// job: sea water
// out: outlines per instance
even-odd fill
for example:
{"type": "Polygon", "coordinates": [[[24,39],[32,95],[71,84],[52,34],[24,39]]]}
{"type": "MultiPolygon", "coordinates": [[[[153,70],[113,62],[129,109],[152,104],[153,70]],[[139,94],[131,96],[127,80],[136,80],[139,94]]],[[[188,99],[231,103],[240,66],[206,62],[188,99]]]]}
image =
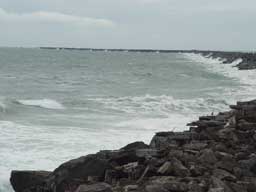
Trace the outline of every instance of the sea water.
{"type": "Polygon", "coordinates": [[[256,71],[239,71],[233,66],[241,61],[238,60],[231,64],[221,64],[221,59],[212,59],[193,54],[173,53],[104,52],[57,50],[49,50],[17,48],[0,48],[0,186],[0,192],[12,191],[9,180],[11,170],[52,170],[62,163],[73,158],[92,153],[105,149],[118,149],[132,141],[142,141],[149,143],[155,132],[162,131],[182,131],[188,129],[185,124],[197,119],[199,115],[205,115],[225,110],[237,100],[255,99],[256,78],[256,71]]]}

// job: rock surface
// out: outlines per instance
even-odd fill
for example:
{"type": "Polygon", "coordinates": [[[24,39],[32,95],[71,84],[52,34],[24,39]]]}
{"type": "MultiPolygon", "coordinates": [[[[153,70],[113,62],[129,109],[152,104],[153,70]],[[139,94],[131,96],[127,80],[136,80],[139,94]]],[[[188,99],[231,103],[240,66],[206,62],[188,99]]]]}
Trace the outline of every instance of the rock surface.
{"type": "Polygon", "coordinates": [[[237,104],[232,106],[230,111],[220,113],[216,115],[199,117],[200,119],[187,125],[190,126],[189,131],[179,132],[160,132],[155,135],[149,145],[139,142],[132,143],[118,150],[111,151],[101,151],[93,155],[88,155],[65,163],[61,165],[51,173],[49,172],[13,171],[10,180],[13,187],[16,192],[36,192],[34,191],[46,192],[126,192],[130,191],[135,192],[244,192],[256,192],[256,100],[245,102],[237,102],[237,104]]]}

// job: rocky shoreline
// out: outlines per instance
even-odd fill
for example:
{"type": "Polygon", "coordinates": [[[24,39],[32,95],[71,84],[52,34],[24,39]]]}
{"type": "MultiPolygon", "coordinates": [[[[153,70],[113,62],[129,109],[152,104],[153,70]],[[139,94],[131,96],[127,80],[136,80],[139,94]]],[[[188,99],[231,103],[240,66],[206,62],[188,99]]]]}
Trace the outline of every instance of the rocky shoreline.
{"type": "Polygon", "coordinates": [[[226,112],[222,112],[216,115],[206,116],[199,117],[199,120],[188,124],[190,130],[182,132],[162,132],[156,133],[149,145],[142,142],[138,142],[132,143],[118,150],[113,150],[101,151],[95,154],[84,156],[67,162],[61,165],[52,172],[42,171],[12,171],[10,181],[13,187],[16,192],[240,192],[256,192],[256,100],[245,102],[239,102],[235,105],[230,106],[231,110],[226,112]]]}
{"type": "Polygon", "coordinates": [[[148,49],[104,49],[84,48],[78,48],[58,47],[40,47],[40,49],[57,50],[67,50],[72,51],[76,50],[81,51],[92,51],[96,52],[96,51],[117,52],[143,52],[147,53],[147,52],[151,53],[155,52],[160,53],[192,53],[199,54],[206,57],[210,57],[215,59],[219,58],[223,60],[223,64],[230,64],[235,61],[241,58],[241,62],[235,66],[240,70],[247,70],[256,69],[256,53],[242,52],[235,52],[221,51],[217,51],[189,50],[168,50],[148,49]]]}

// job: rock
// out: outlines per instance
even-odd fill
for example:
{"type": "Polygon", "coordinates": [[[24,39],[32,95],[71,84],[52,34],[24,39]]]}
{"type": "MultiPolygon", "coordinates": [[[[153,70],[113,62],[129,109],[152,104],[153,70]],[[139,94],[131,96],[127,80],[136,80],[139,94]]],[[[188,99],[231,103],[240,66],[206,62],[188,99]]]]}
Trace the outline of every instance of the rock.
{"type": "Polygon", "coordinates": [[[145,192],[168,192],[170,191],[166,189],[161,185],[147,185],[145,188],[145,192]]]}
{"type": "Polygon", "coordinates": [[[243,185],[235,183],[230,183],[230,185],[231,189],[235,192],[247,192],[247,187],[243,185]]]}
{"type": "Polygon", "coordinates": [[[218,178],[222,180],[234,181],[234,182],[236,181],[236,177],[232,174],[224,170],[220,169],[216,169],[213,171],[213,175],[217,178],[218,178]]]}
{"type": "Polygon", "coordinates": [[[197,141],[193,141],[189,143],[184,145],[183,146],[184,149],[193,150],[198,150],[198,151],[203,149],[207,147],[208,144],[203,142],[197,141]]]}
{"type": "Polygon", "coordinates": [[[170,161],[168,161],[163,164],[158,170],[157,172],[160,174],[165,175],[170,175],[170,174],[172,175],[184,177],[188,175],[189,175],[189,171],[178,159],[174,158],[170,161]]]}
{"type": "Polygon", "coordinates": [[[213,151],[211,150],[213,149],[205,149],[204,151],[203,149],[201,156],[199,157],[199,161],[202,163],[215,164],[217,161],[217,159],[213,151]]]}
{"type": "Polygon", "coordinates": [[[165,175],[167,175],[171,173],[172,171],[172,165],[170,161],[165,162],[160,168],[159,168],[157,172],[160,174],[165,175]]]}
{"type": "Polygon", "coordinates": [[[249,177],[256,176],[256,155],[253,154],[248,160],[243,160],[239,161],[240,165],[240,166],[242,169],[242,175],[245,176],[249,177]]]}
{"type": "Polygon", "coordinates": [[[75,188],[82,183],[86,182],[87,181],[89,176],[98,177],[100,181],[104,181],[105,172],[107,169],[111,167],[107,160],[99,158],[97,155],[87,155],[89,156],[80,157],[80,158],[69,161],[63,164],[56,169],[54,171],[51,175],[48,182],[48,186],[53,190],[55,190],[55,192],[62,192],[66,190],[68,188],[75,188]]]}
{"type": "Polygon", "coordinates": [[[207,169],[201,166],[196,164],[194,164],[190,165],[190,169],[189,167],[190,172],[193,177],[202,176],[206,170],[207,169]]]}
{"type": "Polygon", "coordinates": [[[144,158],[147,159],[158,156],[159,150],[153,149],[137,149],[136,152],[136,156],[140,158],[144,158]]]}
{"type": "Polygon", "coordinates": [[[138,185],[128,185],[124,187],[124,192],[128,192],[137,190],[138,189],[138,185]]]}
{"type": "Polygon", "coordinates": [[[192,180],[188,183],[188,191],[191,192],[205,192],[207,188],[205,184],[192,180]]]}
{"type": "Polygon", "coordinates": [[[219,179],[213,176],[211,178],[211,186],[209,191],[215,192],[223,190],[221,191],[225,192],[233,192],[233,191],[226,183],[219,179]]]}
{"type": "Polygon", "coordinates": [[[133,142],[135,143],[131,143],[122,148],[120,149],[122,150],[126,150],[124,151],[130,150],[143,149],[147,149],[149,146],[143,142],[133,142]]]}
{"type": "Polygon", "coordinates": [[[188,185],[185,183],[183,182],[171,181],[163,184],[164,188],[168,190],[169,191],[180,192],[184,192],[188,191],[188,185]]]}
{"type": "Polygon", "coordinates": [[[189,175],[189,171],[178,159],[174,158],[173,157],[172,164],[173,174],[176,176],[185,177],[189,175]]]}
{"type": "Polygon", "coordinates": [[[207,191],[210,192],[225,192],[224,189],[225,188],[211,188],[207,191]]]}
{"type": "Polygon", "coordinates": [[[11,173],[10,182],[15,192],[24,192],[29,189],[34,188],[38,188],[38,190],[39,190],[45,186],[45,182],[51,173],[52,172],[42,171],[12,171],[11,173]]]}
{"type": "Polygon", "coordinates": [[[156,134],[151,141],[150,146],[150,148],[155,148],[160,149],[164,147],[164,148],[168,146],[170,144],[176,144],[178,145],[188,143],[194,137],[195,133],[187,131],[183,132],[162,132],[156,133],[156,134]]]}
{"type": "Polygon", "coordinates": [[[112,192],[111,186],[109,184],[103,183],[95,183],[97,184],[88,185],[84,184],[79,186],[75,192],[112,192]]]}

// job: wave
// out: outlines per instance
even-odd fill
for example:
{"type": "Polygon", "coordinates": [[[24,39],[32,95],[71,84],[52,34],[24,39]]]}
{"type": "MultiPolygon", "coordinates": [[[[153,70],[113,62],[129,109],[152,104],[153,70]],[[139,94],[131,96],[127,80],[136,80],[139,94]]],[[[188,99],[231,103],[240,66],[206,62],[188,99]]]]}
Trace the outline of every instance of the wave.
{"type": "Polygon", "coordinates": [[[200,65],[206,69],[212,71],[210,72],[214,72],[222,74],[225,76],[236,80],[243,84],[256,86],[256,70],[240,70],[236,67],[234,67],[243,61],[240,57],[231,63],[227,64],[223,64],[223,62],[227,59],[219,58],[215,58],[211,57],[211,55],[204,56],[198,53],[199,54],[193,53],[183,53],[184,56],[190,60],[200,65]]]}
{"type": "Polygon", "coordinates": [[[119,111],[131,114],[135,114],[152,115],[152,114],[160,116],[168,116],[175,113],[188,114],[195,113],[195,111],[199,112],[206,111],[204,112],[220,111],[227,108],[230,103],[224,100],[220,99],[214,99],[210,97],[208,98],[183,99],[176,99],[171,96],[167,95],[163,95],[157,96],[147,94],[143,96],[139,96],[131,97],[133,96],[121,97],[100,98],[96,98],[88,99],[100,103],[105,108],[119,111]]]}
{"type": "Polygon", "coordinates": [[[48,99],[40,99],[38,100],[17,100],[16,103],[29,106],[39,107],[49,109],[64,109],[64,106],[60,103],[54,100],[48,99]]]}

